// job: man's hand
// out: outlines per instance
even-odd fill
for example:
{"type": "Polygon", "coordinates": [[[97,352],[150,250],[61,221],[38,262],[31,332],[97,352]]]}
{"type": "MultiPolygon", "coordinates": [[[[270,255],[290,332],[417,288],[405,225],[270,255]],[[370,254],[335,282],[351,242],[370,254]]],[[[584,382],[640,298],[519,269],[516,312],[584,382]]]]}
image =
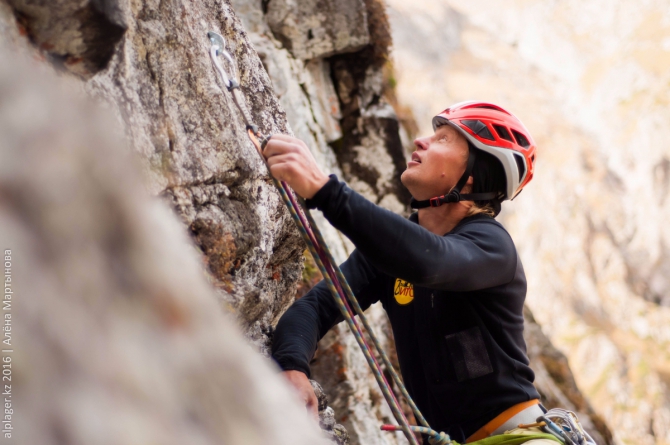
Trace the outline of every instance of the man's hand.
{"type": "Polygon", "coordinates": [[[279,181],[285,181],[301,197],[307,199],[312,198],[330,179],[319,168],[309,149],[304,142],[296,138],[279,134],[271,137],[263,151],[272,175],[279,181]]]}
{"type": "Polygon", "coordinates": [[[313,388],[306,375],[300,371],[290,370],[282,372],[282,374],[298,392],[299,396],[304,402],[308,412],[318,421],[318,401],[313,388]]]}

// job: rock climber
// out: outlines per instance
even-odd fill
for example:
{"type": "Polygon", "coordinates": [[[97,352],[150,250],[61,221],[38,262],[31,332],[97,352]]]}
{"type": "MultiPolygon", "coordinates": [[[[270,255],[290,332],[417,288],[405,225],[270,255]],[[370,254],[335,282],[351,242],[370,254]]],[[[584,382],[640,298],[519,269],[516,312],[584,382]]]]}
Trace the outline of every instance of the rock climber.
{"type": "MultiPolygon", "coordinates": [[[[276,178],[287,182],[311,207],[321,210],[328,221],[351,240],[356,248],[341,268],[363,309],[380,300],[387,313],[393,332],[401,373],[408,391],[434,430],[447,432],[457,442],[473,441],[514,429],[521,423],[532,423],[543,413],[523,338],[524,323],[522,314],[527,286],[523,268],[511,236],[495,218],[501,210],[501,202],[515,197],[532,178],[535,153],[533,138],[518,118],[494,103],[464,102],[451,106],[433,118],[433,134],[414,140],[415,149],[400,180],[413,196],[411,206],[417,210],[406,219],[372,203],[333,176],[326,175],[318,166],[305,143],[287,135],[272,136],[264,151],[271,173],[276,178]]],[[[309,380],[310,364],[319,340],[343,319],[323,280],[289,308],[276,325],[271,355],[303,398],[308,409],[316,414],[317,402],[309,380]]]]}

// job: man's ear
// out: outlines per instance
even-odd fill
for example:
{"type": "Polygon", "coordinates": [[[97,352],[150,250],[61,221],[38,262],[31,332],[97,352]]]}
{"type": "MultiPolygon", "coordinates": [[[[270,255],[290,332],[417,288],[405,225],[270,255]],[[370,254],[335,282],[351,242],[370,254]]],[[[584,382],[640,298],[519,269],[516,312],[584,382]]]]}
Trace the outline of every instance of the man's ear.
{"type": "Polygon", "coordinates": [[[465,194],[472,193],[473,186],[474,180],[472,175],[468,177],[468,179],[462,188],[460,194],[465,194]]]}

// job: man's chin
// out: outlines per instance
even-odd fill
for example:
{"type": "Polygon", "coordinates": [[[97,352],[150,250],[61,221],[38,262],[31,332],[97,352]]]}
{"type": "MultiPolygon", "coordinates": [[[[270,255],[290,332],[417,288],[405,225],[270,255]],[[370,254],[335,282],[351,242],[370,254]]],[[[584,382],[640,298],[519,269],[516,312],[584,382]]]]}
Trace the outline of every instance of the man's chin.
{"type": "Polygon", "coordinates": [[[438,196],[445,193],[448,193],[449,187],[445,187],[441,193],[429,184],[426,183],[424,174],[423,176],[417,171],[408,170],[403,171],[400,178],[401,182],[413,197],[418,201],[429,199],[435,196],[438,196]]]}
{"type": "Polygon", "coordinates": [[[407,169],[401,174],[400,181],[410,192],[411,195],[414,188],[415,189],[419,182],[418,177],[411,172],[410,169],[407,169]]]}

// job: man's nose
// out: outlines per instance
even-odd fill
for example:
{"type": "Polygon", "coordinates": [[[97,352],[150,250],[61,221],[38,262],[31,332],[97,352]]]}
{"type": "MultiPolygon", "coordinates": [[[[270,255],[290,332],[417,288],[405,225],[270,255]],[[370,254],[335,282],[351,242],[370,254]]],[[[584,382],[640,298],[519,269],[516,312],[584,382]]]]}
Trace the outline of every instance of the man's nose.
{"type": "Polygon", "coordinates": [[[414,144],[417,148],[417,150],[426,150],[428,147],[428,142],[426,137],[422,137],[424,138],[417,138],[414,140],[414,144]]]}

